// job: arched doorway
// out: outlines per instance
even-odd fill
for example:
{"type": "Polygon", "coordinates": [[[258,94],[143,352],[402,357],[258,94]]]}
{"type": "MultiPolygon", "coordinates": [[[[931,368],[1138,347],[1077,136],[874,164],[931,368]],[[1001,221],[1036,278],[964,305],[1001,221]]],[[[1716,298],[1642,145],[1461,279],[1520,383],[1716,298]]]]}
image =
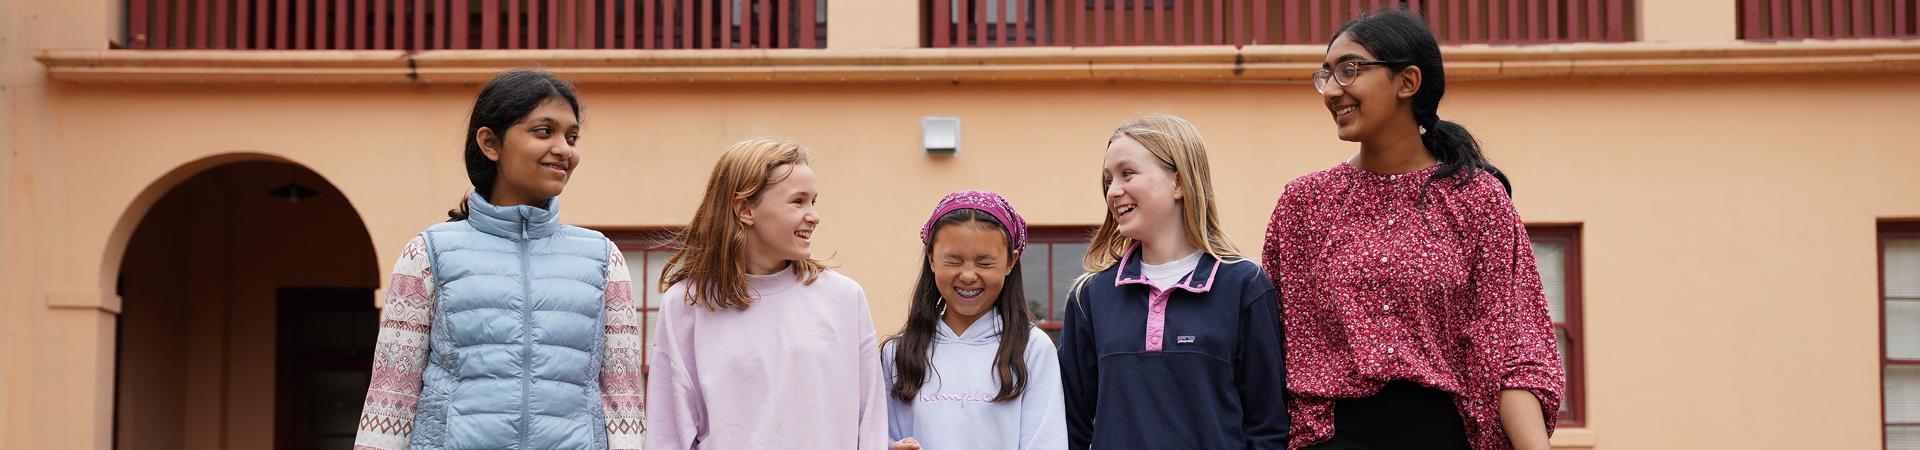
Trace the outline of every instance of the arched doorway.
{"type": "Polygon", "coordinates": [[[372,297],[378,278],[373,246],[360,216],[338,190],[318,174],[294,163],[244,160],[218,165],[200,172],[170,188],[141,218],[122,255],[116,290],[123,300],[117,333],[114,446],[120,450],[349,448],[364,392],[377,320],[372,297]]]}

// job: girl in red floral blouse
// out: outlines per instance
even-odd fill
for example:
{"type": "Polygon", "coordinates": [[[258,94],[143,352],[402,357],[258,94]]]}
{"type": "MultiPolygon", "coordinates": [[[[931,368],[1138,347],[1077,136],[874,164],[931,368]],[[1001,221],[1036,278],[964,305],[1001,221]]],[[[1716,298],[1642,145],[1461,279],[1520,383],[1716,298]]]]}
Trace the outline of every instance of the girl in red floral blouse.
{"type": "Polygon", "coordinates": [[[1441,55],[1432,33],[1419,18],[1400,9],[1356,19],[1338,31],[1314,80],[1342,140],[1361,143],[1359,153],[1334,167],[1295,179],[1285,187],[1267,230],[1263,263],[1283,299],[1289,412],[1292,418],[1291,449],[1545,449],[1560,405],[1564,381],[1542,287],[1524,226],[1510,199],[1506,177],[1484,159],[1474,138],[1461,126],[1439,119],[1436,110],[1446,87],[1441,55]]]}

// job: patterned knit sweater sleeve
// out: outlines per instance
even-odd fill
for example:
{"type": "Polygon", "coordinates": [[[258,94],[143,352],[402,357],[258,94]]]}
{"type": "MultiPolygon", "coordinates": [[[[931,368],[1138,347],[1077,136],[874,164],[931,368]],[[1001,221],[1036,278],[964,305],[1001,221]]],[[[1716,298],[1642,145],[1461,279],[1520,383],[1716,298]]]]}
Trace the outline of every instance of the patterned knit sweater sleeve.
{"type": "Polygon", "coordinates": [[[641,369],[643,349],[637,314],[631,287],[632,281],[622,253],[609,241],[610,255],[605,290],[605,345],[600,380],[606,430],[611,450],[640,450],[643,444],[644,422],[644,392],[641,369]]]}
{"type": "Polygon", "coordinates": [[[408,447],[429,349],[428,336],[434,309],[434,281],[423,237],[416,237],[409,241],[395,265],[385,295],[384,307],[380,319],[370,383],[354,445],[354,450],[402,450],[408,447]]]}

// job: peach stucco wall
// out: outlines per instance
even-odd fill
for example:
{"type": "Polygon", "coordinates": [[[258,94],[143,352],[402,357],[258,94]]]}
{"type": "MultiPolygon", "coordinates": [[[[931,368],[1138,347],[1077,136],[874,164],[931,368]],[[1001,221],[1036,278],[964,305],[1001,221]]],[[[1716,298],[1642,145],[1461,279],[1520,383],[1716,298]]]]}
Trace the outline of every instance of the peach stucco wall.
{"type": "MultiPolygon", "coordinates": [[[[1874,232],[1876,219],[1920,217],[1920,152],[1909,136],[1920,111],[1920,86],[1909,72],[1852,74],[1659,75],[1457,81],[1441,114],[1468,125],[1514,181],[1518,208],[1529,223],[1583,224],[1588,415],[1587,429],[1568,431],[1607,449],[1716,448],[1874,448],[1880,440],[1874,232]]],[[[327,178],[359,214],[383,272],[409,237],[437,221],[467,187],[456,153],[475,85],[338,85],[110,84],[49,81],[30,53],[44,48],[100,48],[108,35],[106,1],[0,0],[0,244],[0,447],[25,449],[110,448],[116,310],[112,279],[135,223],[175,184],[222,163],[255,160],[295,162],[327,178]]],[[[580,225],[614,227],[679,225],[688,219],[716,154],[732,141],[755,135],[787,136],[815,149],[824,217],[814,246],[867,288],[876,326],[885,333],[898,327],[917,257],[916,230],[935,200],[951,190],[980,188],[1001,191],[1035,225],[1092,224],[1101,219],[1096,173],[1106,135],[1122,120],[1148,112],[1171,112],[1192,120],[1208,139],[1225,228],[1247,253],[1257,252],[1266,217],[1285,182],[1350,156],[1356,146],[1334,139],[1316,93],[1302,83],[1046,82],[587,84],[583,164],[563,198],[563,221],[580,225]],[[929,159],[918,154],[920,116],[962,116],[965,148],[957,159],[929,159]]],[[[834,0],[830,47],[901,48],[916,45],[901,1],[834,0]]],[[[1641,5],[1641,34],[1651,41],[1724,41],[1732,38],[1732,9],[1717,0],[1673,0],[1641,5]]],[[[266,418],[251,416],[227,429],[226,448],[250,448],[266,418]]]]}

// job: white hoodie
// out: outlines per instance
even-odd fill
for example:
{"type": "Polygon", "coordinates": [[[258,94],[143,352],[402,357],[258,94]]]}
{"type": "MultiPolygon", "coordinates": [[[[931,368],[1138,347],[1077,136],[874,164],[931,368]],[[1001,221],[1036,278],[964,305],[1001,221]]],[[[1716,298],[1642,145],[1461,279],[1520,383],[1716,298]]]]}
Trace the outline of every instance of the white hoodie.
{"type": "MultiPolygon", "coordinates": [[[[932,366],[920,391],[911,405],[888,395],[889,437],[893,442],[911,436],[926,450],[969,450],[974,449],[1039,450],[1066,449],[1067,442],[1063,395],[1055,346],[1046,334],[1036,327],[1030,329],[1025,355],[1028,373],[1026,390],[1015,400],[999,403],[991,402],[1000,390],[993,364],[1000,343],[1001,319],[996,308],[984,314],[958,336],[943,321],[939,321],[930,358],[932,366]]],[[[895,340],[888,342],[881,353],[888,387],[898,377],[893,357],[897,344],[895,340]]]]}

